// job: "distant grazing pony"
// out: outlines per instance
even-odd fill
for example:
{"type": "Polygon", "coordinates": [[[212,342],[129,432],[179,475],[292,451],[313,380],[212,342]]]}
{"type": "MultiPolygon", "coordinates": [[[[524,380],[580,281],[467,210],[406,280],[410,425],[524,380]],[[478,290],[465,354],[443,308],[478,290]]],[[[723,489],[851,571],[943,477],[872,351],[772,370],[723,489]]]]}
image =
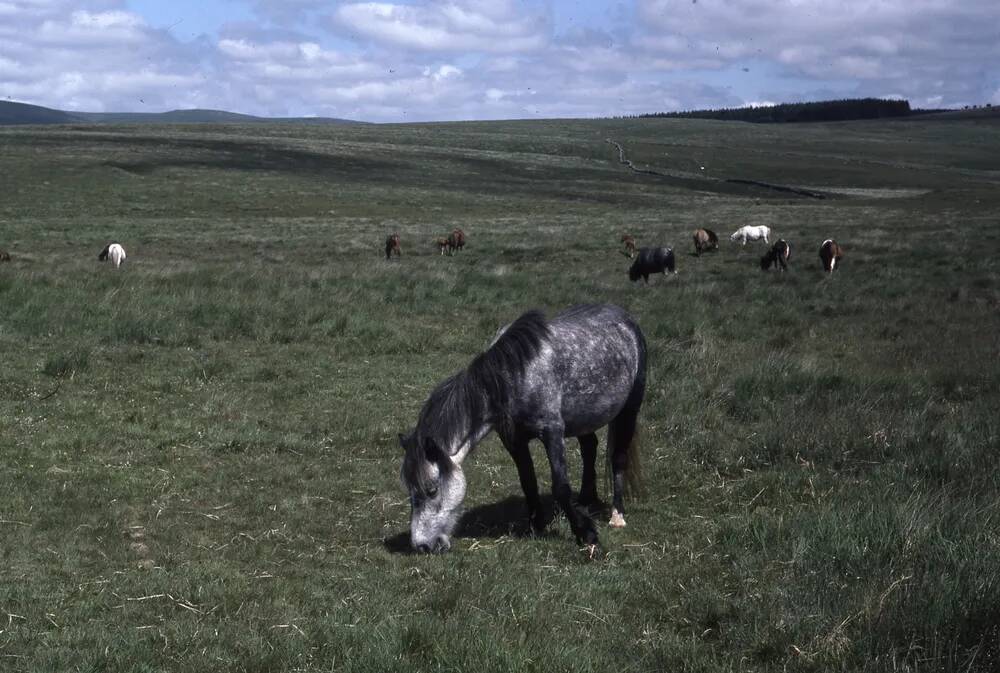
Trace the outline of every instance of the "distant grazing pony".
{"type": "Polygon", "coordinates": [[[9,252],[4,249],[0,249],[0,262],[11,262],[11,256],[9,252]]]}
{"type": "Polygon", "coordinates": [[[703,251],[710,250],[718,250],[718,237],[712,230],[698,228],[694,233],[693,238],[696,255],[700,256],[703,251]]]}
{"type": "Polygon", "coordinates": [[[634,237],[628,234],[622,234],[620,241],[624,247],[624,254],[631,259],[635,254],[637,249],[634,237]]]}
{"type": "Polygon", "coordinates": [[[126,258],[126,254],[124,249],[119,243],[111,243],[102,250],[98,257],[99,261],[103,261],[110,260],[116,270],[119,268],[126,258]]]}
{"type": "Polygon", "coordinates": [[[629,271],[629,279],[635,283],[641,276],[647,284],[649,274],[661,273],[665,275],[668,271],[676,274],[674,252],[668,247],[648,248],[644,247],[638,250],[638,254],[629,271]]]}
{"type": "Polygon", "coordinates": [[[747,225],[740,228],[730,236],[730,240],[734,242],[739,241],[745,246],[748,241],[756,241],[762,239],[768,244],[768,238],[771,232],[769,227],[763,225],[755,226],[747,225]]]}
{"type": "Polygon", "coordinates": [[[832,273],[837,263],[843,256],[843,249],[832,239],[828,239],[823,242],[819,251],[819,256],[822,261],[824,270],[828,273],[832,273]]]}
{"type": "Polygon", "coordinates": [[[768,271],[773,265],[780,271],[787,271],[787,263],[790,258],[790,247],[784,239],[779,239],[765,255],[760,260],[761,270],[768,271]]]}
{"type": "Polygon", "coordinates": [[[393,233],[386,238],[385,245],[385,255],[387,260],[390,260],[392,254],[394,253],[397,257],[401,256],[400,239],[399,235],[397,233],[393,233]]]}
{"type": "Polygon", "coordinates": [[[447,241],[448,243],[448,249],[450,254],[457,250],[462,250],[464,247],[466,238],[463,230],[459,228],[455,228],[448,237],[447,241]]]}
{"type": "Polygon", "coordinates": [[[447,238],[436,238],[436,244],[439,250],[439,255],[444,255],[449,248],[449,243],[447,238]]]}

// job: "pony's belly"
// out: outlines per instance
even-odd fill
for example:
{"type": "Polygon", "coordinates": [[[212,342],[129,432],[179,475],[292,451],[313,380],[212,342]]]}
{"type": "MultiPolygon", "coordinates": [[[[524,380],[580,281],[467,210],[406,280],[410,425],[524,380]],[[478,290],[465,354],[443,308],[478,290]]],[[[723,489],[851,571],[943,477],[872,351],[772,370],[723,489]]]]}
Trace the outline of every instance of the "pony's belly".
{"type": "Polygon", "coordinates": [[[569,438],[593,433],[606,426],[619,414],[628,395],[628,390],[621,394],[602,395],[600,399],[593,398],[589,399],[584,398],[575,400],[568,404],[563,399],[562,418],[564,426],[564,435],[569,438]]]}

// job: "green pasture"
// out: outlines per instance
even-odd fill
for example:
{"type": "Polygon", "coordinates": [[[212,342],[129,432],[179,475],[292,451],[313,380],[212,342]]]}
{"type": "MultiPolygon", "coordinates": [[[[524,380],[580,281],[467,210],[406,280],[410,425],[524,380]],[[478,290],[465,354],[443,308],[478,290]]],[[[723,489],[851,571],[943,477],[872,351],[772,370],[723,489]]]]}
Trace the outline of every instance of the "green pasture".
{"type": "MultiPolygon", "coordinates": [[[[0,671],[994,671],[1000,660],[1000,124],[974,121],[910,121],[768,126],[706,121],[650,119],[336,126],[253,125],[0,127],[0,244],[13,258],[0,266],[0,671]],[[544,536],[529,535],[515,469],[495,437],[468,458],[469,497],[452,553],[433,557],[407,553],[409,506],[400,482],[398,433],[409,430],[429,390],[484,349],[497,328],[532,307],[552,313],[580,301],[617,303],[635,315],[650,344],[649,386],[640,421],[646,493],[627,505],[628,528],[613,531],[599,515],[603,556],[589,560],[558,515],[544,536]],[[673,245],[680,273],[633,285],[617,240],[627,231],[644,245],[673,245]],[[730,245],[727,235],[743,224],[766,224],[792,245],[789,274],[759,271],[763,245],[730,245]],[[822,275],[817,250],[825,238],[836,238],[847,255],[832,277],[822,275]],[[720,233],[721,250],[695,258],[690,233],[701,226],[720,233]],[[467,233],[464,252],[440,257],[433,241],[458,226],[467,233]],[[125,245],[129,258],[119,273],[95,258],[112,239],[125,245]],[[818,200],[728,180],[808,188],[827,196],[818,200]],[[635,164],[663,175],[636,175],[621,165],[609,139],[620,142],[635,164]],[[381,246],[391,231],[401,235],[403,257],[386,263],[381,246]]],[[[545,491],[549,469],[539,446],[534,459],[545,491]]],[[[569,444],[574,485],[580,477],[575,442],[569,444]]]]}

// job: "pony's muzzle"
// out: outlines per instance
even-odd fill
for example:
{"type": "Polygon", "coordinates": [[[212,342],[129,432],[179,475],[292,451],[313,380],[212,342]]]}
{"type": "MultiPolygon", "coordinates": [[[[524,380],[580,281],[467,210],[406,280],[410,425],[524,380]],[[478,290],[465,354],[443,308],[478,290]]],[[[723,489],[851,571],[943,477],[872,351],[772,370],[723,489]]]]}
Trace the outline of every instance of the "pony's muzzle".
{"type": "Polygon", "coordinates": [[[414,545],[414,549],[419,553],[443,553],[450,550],[451,544],[447,536],[439,536],[430,542],[422,542],[414,545]]]}

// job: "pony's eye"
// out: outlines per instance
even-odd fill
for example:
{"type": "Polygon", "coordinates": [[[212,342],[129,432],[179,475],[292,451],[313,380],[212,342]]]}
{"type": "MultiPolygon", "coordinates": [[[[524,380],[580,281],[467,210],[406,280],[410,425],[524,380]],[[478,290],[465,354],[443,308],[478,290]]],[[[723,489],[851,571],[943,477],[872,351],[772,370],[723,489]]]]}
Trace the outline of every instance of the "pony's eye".
{"type": "Polygon", "coordinates": [[[438,488],[435,486],[430,486],[432,487],[428,487],[426,493],[428,498],[435,498],[438,492],[438,488]]]}

